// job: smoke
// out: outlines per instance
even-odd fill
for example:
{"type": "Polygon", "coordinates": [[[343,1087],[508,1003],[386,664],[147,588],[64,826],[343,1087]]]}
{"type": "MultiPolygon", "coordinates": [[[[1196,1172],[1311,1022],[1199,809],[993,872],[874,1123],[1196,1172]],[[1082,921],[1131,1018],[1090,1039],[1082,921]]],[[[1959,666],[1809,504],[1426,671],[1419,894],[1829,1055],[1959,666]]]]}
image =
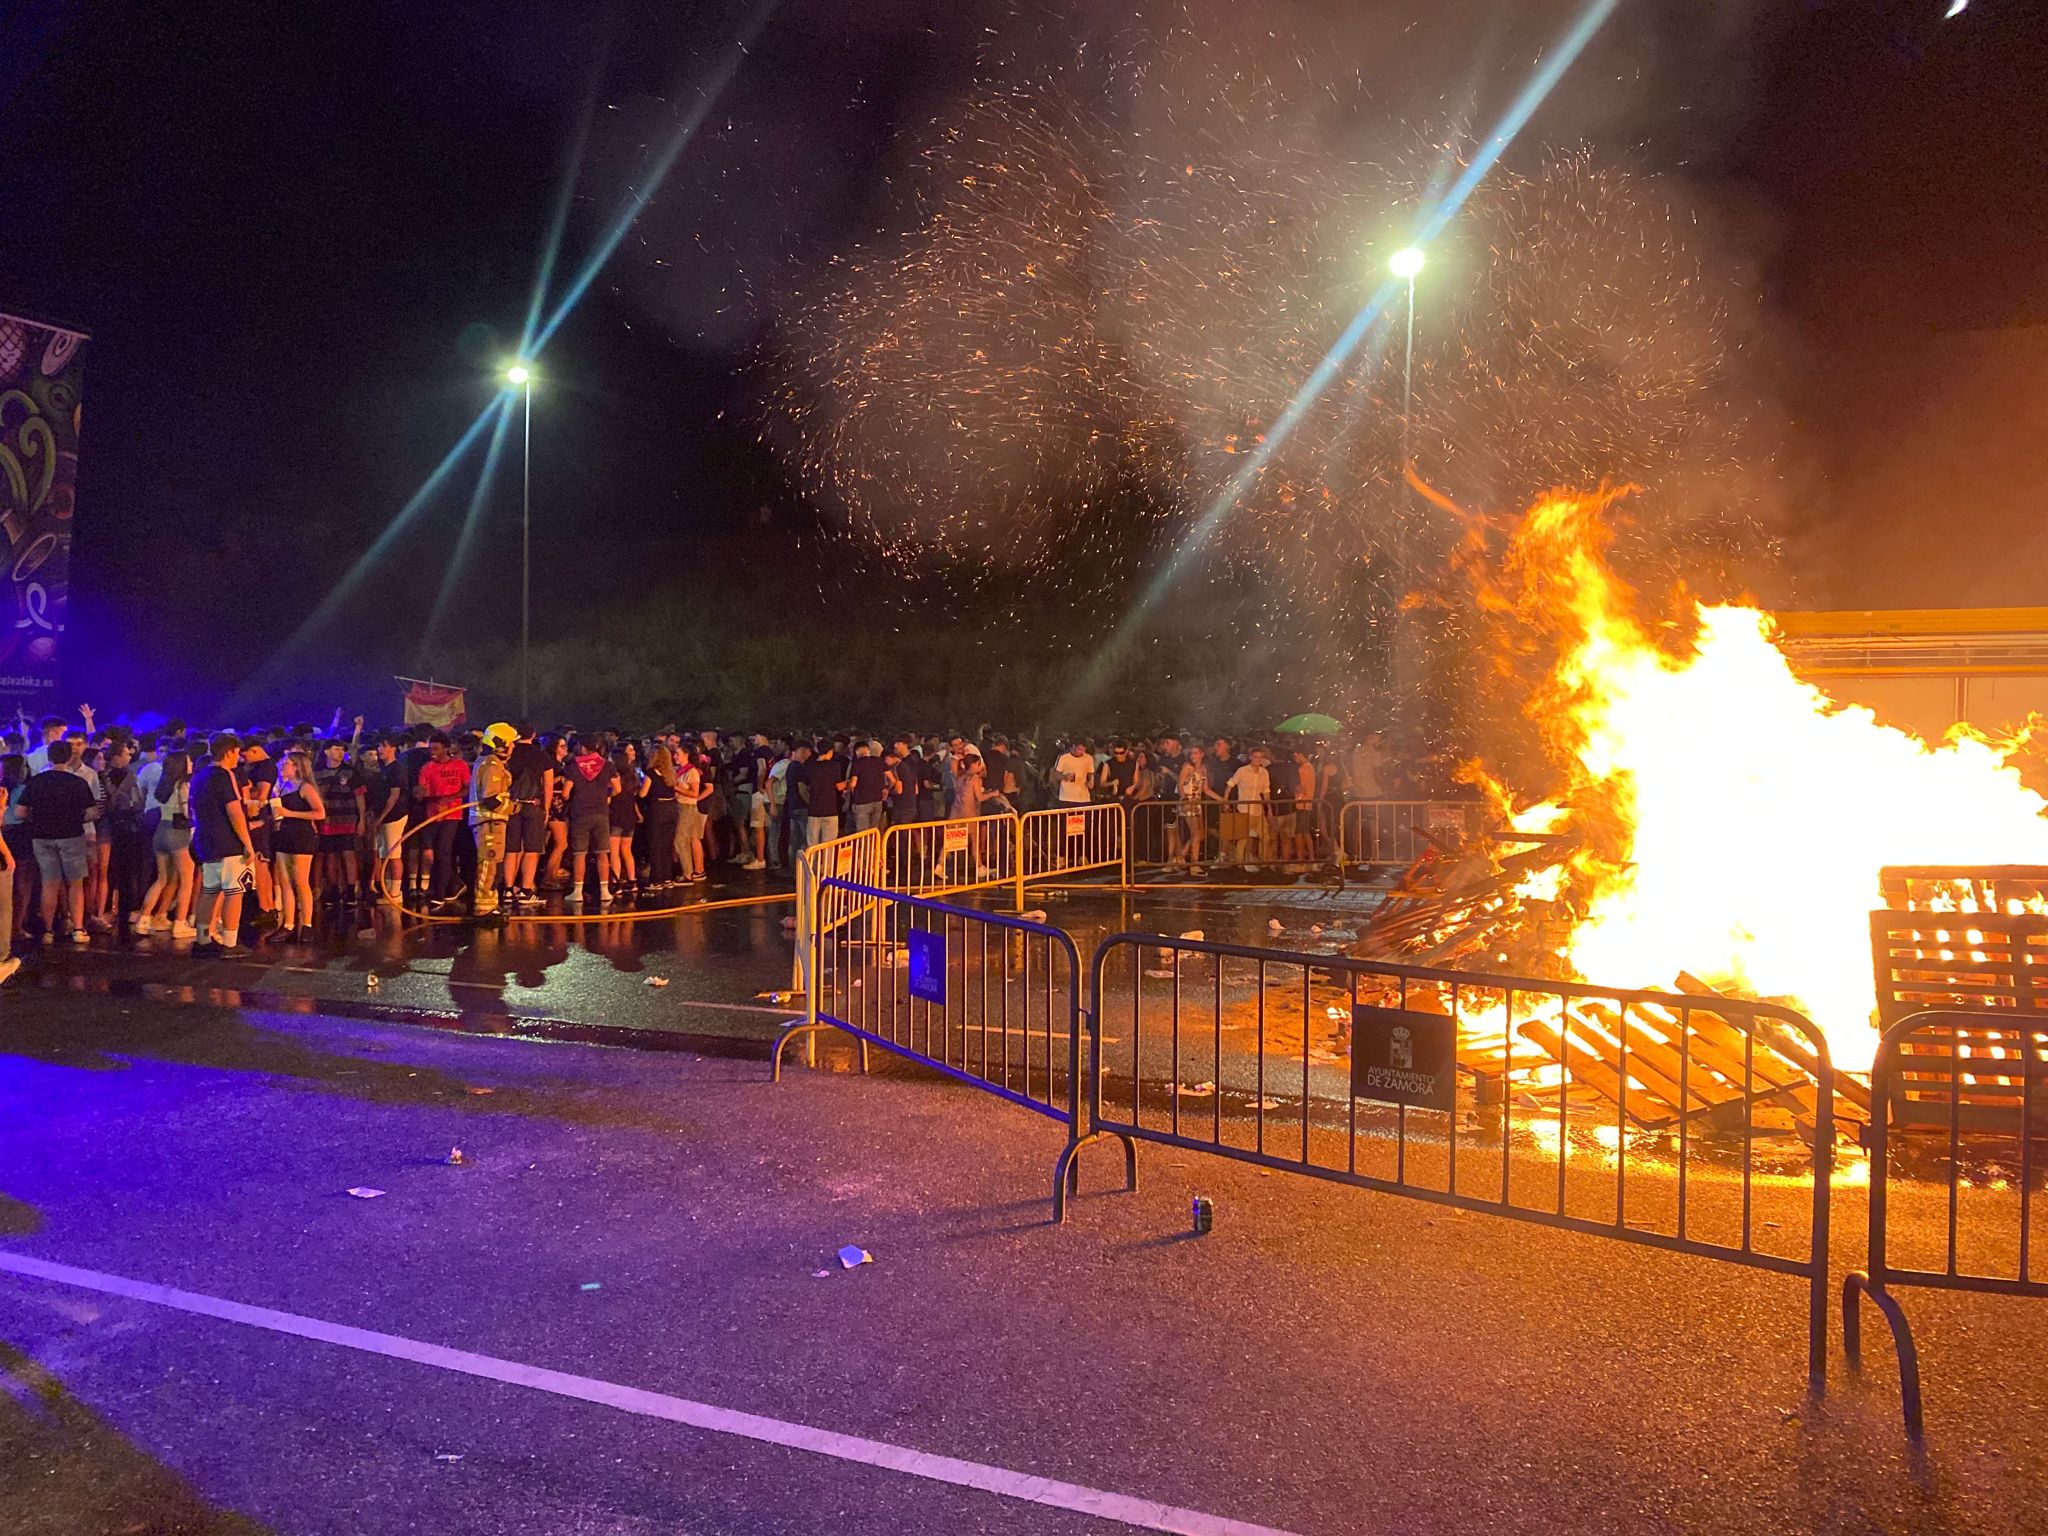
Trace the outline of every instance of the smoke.
{"type": "MultiPolygon", "coordinates": [[[[1023,602],[1109,613],[1225,483],[1374,287],[1415,210],[1446,185],[1579,6],[1196,0],[1115,10],[1083,4],[952,6],[790,7],[622,253],[616,285],[682,346],[734,357],[758,384],[764,433],[797,485],[867,556],[1023,602]]],[[[1729,132],[1747,107],[1760,6],[1646,3],[1623,6],[1437,248],[1419,288],[1408,446],[1424,476],[1465,505],[1514,512],[1554,484],[1636,481],[1640,561],[1735,591],[1768,572],[1780,518],[1779,426],[1757,292],[1771,227],[1722,191],[1729,132]]],[[[1260,476],[1164,627],[1194,636],[1260,637],[1231,655],[1318,653],[1326,679],[1388,666],[1392,604],[1426,583],[1456,531],[1402,489],[1402,340],[1388,326],[1260,476]]],[[[606,105],[601,160],[628,170],[687,102],[648,94],[606,105]]]]}

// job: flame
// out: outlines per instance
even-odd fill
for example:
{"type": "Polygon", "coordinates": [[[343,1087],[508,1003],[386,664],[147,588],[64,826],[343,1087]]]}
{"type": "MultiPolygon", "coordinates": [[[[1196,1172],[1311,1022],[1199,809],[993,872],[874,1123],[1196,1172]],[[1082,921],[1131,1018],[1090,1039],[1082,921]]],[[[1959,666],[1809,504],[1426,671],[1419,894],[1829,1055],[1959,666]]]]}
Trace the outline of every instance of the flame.
{"type": "MultiPolygon", "coordinates": [[[[1874,987],[1867,913],[1884,905],[1878,871],[1887,864],[2048,864],[2048,802],[2024,786],[2009,757],[2022,743],[1997,744],[1962,727],[1938,744],[1879,723],[1867,708],[1839,703],[1793,674],[1767,614],[1750,607],[1693,603],[1681,623],[1653,626],[1640,616],[1634,592],[1610,569],[1605,511],[1621,492],[1554,494],[1533,506],[1512,535],[1506,566],[1513,618],[1556,646],[1556,663],[1527,708],[1565,780],[1564,792],[1510,816],[1517,831],[1579,830],[1583,841],[1570,857],[1566,908],[1574,915],[1562,958],[1570,972],[1604,985],[1669,989],[1686,973],[1721,991],[1788,1002],[1821,1027],[1840,1066],[1865,1068],[1875,1048],[1874,987]]],[[[1532,876],[1521,895],[1553,897],[1557,883],[1532,876]]]]}

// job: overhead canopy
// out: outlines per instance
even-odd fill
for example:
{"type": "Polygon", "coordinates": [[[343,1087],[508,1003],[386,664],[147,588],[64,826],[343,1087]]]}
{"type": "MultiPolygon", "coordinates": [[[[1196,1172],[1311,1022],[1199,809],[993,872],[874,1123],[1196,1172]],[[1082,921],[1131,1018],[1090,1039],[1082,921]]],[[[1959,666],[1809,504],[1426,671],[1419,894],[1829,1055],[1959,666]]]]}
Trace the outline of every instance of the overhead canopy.
{"type": "Polygon", "coordinates": [[[2048,607],[2005,607],[1908,610],[1862,610],[1774,613],[1785,649],[1803,674],[1816,677],[1862,675],[1940,674],[1950,676],[1987,675],[2048,675],[2048,607]]]}

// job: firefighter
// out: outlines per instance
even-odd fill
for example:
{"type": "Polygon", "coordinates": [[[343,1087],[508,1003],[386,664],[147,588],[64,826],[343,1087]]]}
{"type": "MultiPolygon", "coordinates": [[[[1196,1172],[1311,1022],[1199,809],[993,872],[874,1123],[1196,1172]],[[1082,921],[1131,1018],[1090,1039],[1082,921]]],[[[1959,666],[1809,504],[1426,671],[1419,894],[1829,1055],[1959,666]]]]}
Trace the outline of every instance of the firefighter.
{"type": "Polygon", "coordinates": [[[511,724],[493,723],[482,734],[473,776],[470,818],[476,849],[476,870],[472,890],[472,910],[475,921],[482,926],[502,926],[506,920],[500,910],[499,878],[505,850],[507,824],[516,806],[511,796],[512,782],[506,759],[518,736],[511,724]]]}

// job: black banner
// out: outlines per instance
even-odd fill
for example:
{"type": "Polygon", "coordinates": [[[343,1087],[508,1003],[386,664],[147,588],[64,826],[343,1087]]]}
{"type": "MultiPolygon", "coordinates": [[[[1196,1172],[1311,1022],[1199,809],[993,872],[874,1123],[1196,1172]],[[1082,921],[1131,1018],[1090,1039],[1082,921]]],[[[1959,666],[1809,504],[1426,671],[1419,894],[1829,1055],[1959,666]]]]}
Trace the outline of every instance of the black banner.
{"type": "Polygon", "coordinates": [[[1456,1109],[1456,1031],[1450,1017],[1359,1004],[1354,1006],[1351,1051],[1353,1097],[1443,1111],[1456,1109]]]}

